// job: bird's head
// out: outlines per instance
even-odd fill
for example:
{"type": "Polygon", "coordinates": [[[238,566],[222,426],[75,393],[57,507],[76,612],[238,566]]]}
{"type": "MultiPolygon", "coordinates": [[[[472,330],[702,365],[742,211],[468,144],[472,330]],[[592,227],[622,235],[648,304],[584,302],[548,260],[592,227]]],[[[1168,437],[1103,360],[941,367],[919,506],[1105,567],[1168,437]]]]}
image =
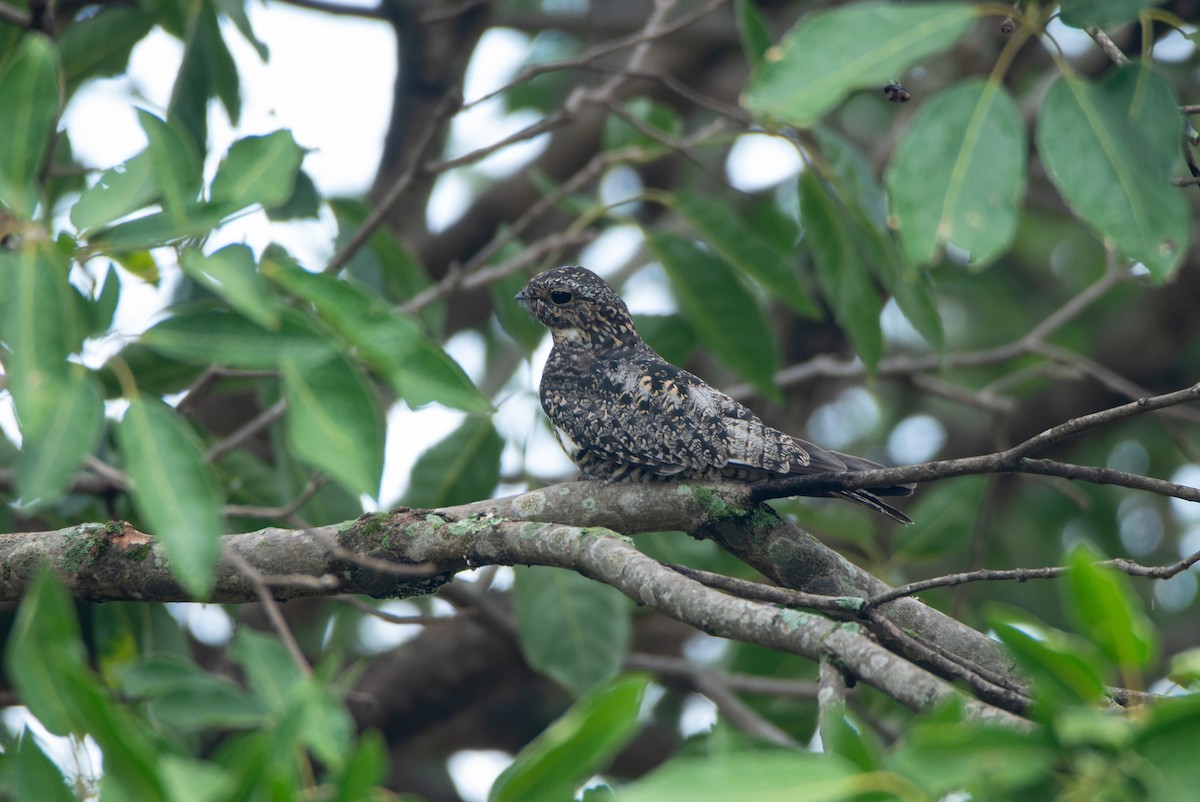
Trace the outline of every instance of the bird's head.
{"type": "Polygon", "coordinates": [[[624,301],[603,279],[591,271],[579,266],[560,266],[534,276],[516,297],[538,320],[549,328],[556,344],[603,348],[636,345],[640,340],[624,301]]]}

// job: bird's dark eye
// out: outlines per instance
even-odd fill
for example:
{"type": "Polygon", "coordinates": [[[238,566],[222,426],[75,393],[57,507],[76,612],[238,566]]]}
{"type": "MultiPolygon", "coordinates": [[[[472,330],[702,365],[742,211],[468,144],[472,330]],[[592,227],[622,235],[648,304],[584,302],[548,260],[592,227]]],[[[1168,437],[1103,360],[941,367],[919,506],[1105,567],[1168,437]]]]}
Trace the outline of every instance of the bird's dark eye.
{"type": "Polygon", "coordinates": [[[571,292],[565,291],[557,290],[550,293],[550,297],[553,303],[557,305],[564,305],[570,302],[573,296],[571,292]]]}

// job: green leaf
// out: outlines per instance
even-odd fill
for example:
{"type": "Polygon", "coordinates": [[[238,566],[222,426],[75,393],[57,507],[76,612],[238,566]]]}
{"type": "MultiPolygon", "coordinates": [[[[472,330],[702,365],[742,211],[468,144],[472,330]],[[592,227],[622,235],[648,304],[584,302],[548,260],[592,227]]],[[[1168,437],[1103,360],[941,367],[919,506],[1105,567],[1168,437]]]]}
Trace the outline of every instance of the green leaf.
{"type": "Polygon", "coordinates": [[[78,698],[62,685],[66,674],[80,680],[87,679],[86,658],[74,606],[59,582],[47,571],[38,575],[26,592],[21,602],[5,652],[7,673],[21,701],[50,732],[59,735],[86,731],[86,713],[79,709],[78,698]]]}
{"type": "Polygon", "coordinates": [[[850,217],[811,171],[801,173],[799,184],[801,219],[805,232],[805,238],[815,263],[818,281],[838,323],[844,330],[865,364],[872,370],[882,356],[883,343],[880,319],[882,304],[858,248],[858,238],[863,235],[852,223],[850,217]]]}
{"type": "Polygon", "coordinates": [[[727,364],[743,375],[769,396],[778,396],[778,390],[774,383],[774,373],[778,366],[778,353],[774,338],[761,306],[727,263],[709,252],[676,235],[664,232],[651,232],[647,235],[651,249],[669,277],[676,298],[685,317],[698,336],[727,364]]]}
{"type": "Polygon", "coordinates": [[[93,319],[92,330],[98,334],[105,334],[111,329],[114,316],[120,298],[121,282],[113,264],[110,264],[106,272],[102,289],[94,304],[92,312],[93,319]]]}
{"type": "Polygon", "coordinates": [[[348,491],[374,497],[378,495],[382,472],[386,430],[382,410],[374,392],[359,372],[340,354],[322,363],[304,365],[285,355],[281,363],[288,405],[284,421],[289,447],[301,460],[328,474],[348,491]]]}
{"type": "Polygon", "coordinates": [[[1106,28],[1128,20],[1135,19],[1143,8],[1160,5],[1163,0],[1064,0],[1060,3],[1061,13],[1061,21],[1066,25],[1081,29],[1091,27],[1106,28]]]}
{"type": "Polygon", "coordinates": [[[212,0],[214,6],[219,13],[233,22],[241,34],[254,48],[259,56],[264,62],[268,61],[269,55],[267,46],[255,34],[248,16],[245,4],[242,0],[212,0]]]}
{"type": "Polygon", "coordinates": [[[1106,241],[1111,241],[1126,257],[1143,262],[1157,282],[1168,280],[1186,252],[1189,236],[1189,210],[1183,194],[1170,183],[1171,170],[1177,159],[1180,120],[1177,103],[1168,82],[1151,68],[1130,64],[1099,86],[1067,73],[1049,90],[1038,117],[1037,146],[1052,181],[1075,211],[1106,241]]]}
{"type": "Polygon", "coordinates": [[[701,756],[675,757],[648,775],[626,786],[621,793],[621,802],[672,802],[683,799],[693,802],[722,802],[735,799],[744,802],[840,802],[857,798],[863,785],[854,768],[838,756],[779,750],[746,752],[727,752],[701,756]]]}
{"type": "Polygon", "coordinates": [[[267,213],[268,218],[273,221],[288,221],[302,219],[318,219],[323,201],[311,177],[303,169],[299,169],[296,174],[295,185],[291,195],[283,204],[268,208],[267,213]]]}
{"type": "MultiPolygon", "coordinates": [[[[48,571],[34,578],[22,601],[6,649],[6,670],[20,699],[47,729],[57,735],[88,733],[93,736],[104,755],[104,772],[130,791],[126,798],[152,802],[163,799],[154,757],[161,750],[145,721],[137,720],[125,707],[113,701],[102,687],[97,677],[90,671],[73,602],[64,589],[48,571]]],[[[104,537],[94,530],[78,533],[81,538],[104,537]]],[[[95,546],[81,544],[82,549],[95,546]]]]}
{"type": "Polygon", "coordinates": [[[202,599],[207,595],[215,565],[220,555],[223,529],[220,510],[222,498],[212,473],[205,464],[200,443],[172,409],[158,399],[139,396],[131,399],[129,408],[117,429],[118,441],[126,462],[126,470],[133,482],[132,500],[149,531],[163,543],[172,565],[172,570],[193,598],[202,599]]]}
{"type": "Polygon", "coordinates": [[[182,311],[160,322],[143,334],[141,343],[164,355],[196,365],[206,366],[216,364],[251,370],[277,369],[285,355],[294,362],[304,365],[322,362],[338,352],[338,343],[320,335],[303,313],[293,309],[285,309],[281,315],[279,331],[268,331],[239,315],[224,311],[202,309],[182,311]]]}
{"type": "MultiPolygon", "coordinates": [[[[199,203],[187,209],[183,218],[167,212],[150,213],[89,235],[88,246],[98,251],[114,254],[114,258],[121,259],[120,253],[130,251],[142,251],[166,245],[195,236],[208,234],[239,209],[226,204],[199,203]]],[[[131,267],[131,272],[139,272],[131,267]]]]}
{"type": "Polygon", "coordinates": [[[211,201],[225,203],[242,208],[254,204],[261,204],[265,209],[280,206],[291,198],[296,186],[297,176],[305,151],[297,145],[290,131],[280,130],[267,135],[246,137],[233,143],[218,169],[211,186],[211,201]]]}
{"type": "Polygon", "coordinates": [[[413,407],[433,401],[469,411],[485,411],[491,407],[458,364],[422,332],[417,322],[349,281],[322,274],[311,274],[292,264],[281,261],[265,260],[261,267],[264,274],[298,297],[314,305],[322,319],[354,346],[365,361],[387,378],[393,389],[413,407]]]}
{"type": "Polygon", "coordinates": [[[57,50],[49,38],[38,32],[28,32],[21,39],[16,51],[7,61],[7,68],[0,77],[0,171],[0,195],[10,212],[25,218],[31,218],[37,204],[39,194],[35,181],[46,157],[60,107],[59,63],[57,50]]]}
{"type": "Polygon", "coordinates": [[[65,256],[50,244],[34,241],[23,245],[17,253],[0,252],[0,268],[9,284],[9,293],[0,316],[0,333],[10,352],[5,360],[8,388],[12,395],[23,432],[36,438],[51,425],[50,394],[65,378],[68,369],[67,356],[74,351],[80,338],[75,333],[77,311],[74,292],[68,281],[69,264],[65,256]]]}
{"type": "Polygon", "coordinates": [[[468,416],[456,430],[420,455],[410,474],[410,481],[402,503],[407,506],[436,508],[455,505],[490,497],[499,480],[500,457],[504,444],[488,416],[468,416]]]}
{"type": "Polygon", "coordinates": [[[15,750],[8,743],[4,769],[0,786],[6,789],[13,799],[37,800],[41,802],[75,802],[75,797],[68,788],[62,771],[40,748],[36,739],[29,730],[25,729],[20,733],[15,750]]]}
{"type": "Polygon", "coordinates": [[[65,378],[53,380],[39,387],[37,403],[44,408],[44,423],[39,431],[26,433],[17,467],[17,486],[23,506],[32,505],[40,508],[59,498],[66,489],[72,474],[95,445],[103,428],[103,404],[93,379],[79,370],[70,370],[65,378]]]}
{"type": "Polygon", "coordinates": [[[742,104],[756,116],[775,119],[801,127],[810,127],[853,90],[884,85],[913,65],[956,44],[978,14],[971,5],[955,3],[896,4],[880,2],[867,2],[808,14],[774,47],[767,51],[764,63],[754,70],[742,104]]]}
{"type": "Polygon", "coordinates": [[[1027,145],[1019,109],[1000,83],[971,78],[941,92],[922,105],[914,121],[896,146],[886,177],[894,215],[908,258],[916,263],[933,262],[939,248],[949,242],[968,253],[971,264],[981,267],[991,262],[1007,249],[1015,236],[1019,203],[1024,191],[1027,145]]]}
{"type": "Polygon", "coordinates": [[[84,19],[75,21],[64,27],[58,43],[62,57],[64,78],[71,89],[89,78],[113,76],[126,71],[132,48],[149,33],[156,21],[154,15],[139,7],[101,7],[100,11],[84,19]]]}
{"type": "Polygon", "coordinates": [[[885,194],[875,178],[874,170],[864,155],[851,143],[827,128],[817,127],[813,132],[832,174],[827,177],[861,235],[853,238],[857,244],[860,255],[895,301],[907,319],[932,346],[940,348],[944,340],[944,333],[933,285],[928,272],[911,264],[898,247],[887,221],[887,203],[885,194]]]}
{"type": "Polygon", "coordinates": [[[360,802],[371,799],[373,790],[383,781],[387,766],[387,751],[383,738],[377,730],[367,730],[360,735],[356,746],[339,777],[333,802],[360,802]]]}
{"type": "Polygon", "coordinates": [[[522,802],[538,800],[571,799],[581,784],[606,767],[609,762],[639,731],[638,715],[648,680],[639,676],[624,676],[596,689],[579,700],[535,739],[525,746],[495,782],[488,796],[489,802],[522,802]]]}
{"type": "Polygon", "coordinates": [[[1047,779],[1058,761],[1058,756],[1045,733],[976,725],[964,721],[921,721],[908,732],[889,762],[894,770],[911,779],[935,799],[956,791],[966,791],[981,798],[1012,798],[1002,795],[1047,779]]]}
{"type": "Polygon", "coordinates": [[[497,319],[504,331],[529,354],[539,345],[546,335],[546,328],[517,303],[512,299],[526,285],[527,277],[521,273],[515,273],[489,285],[489,291],[497,319]]]}
{"type": "Polygon", "coordinates": [[[796,256],[793,249],[778,250],[768,241],[760,238],[741,218],[737,211],[723,203],[717,196],[707,196],[692,192],[683,192],[672,197],[672,202],[711,248],[727,262],[735,267],[744,275],[754,280],[801,315],[817,318],[822,313],[810,297],[800,278],[796,256]]]}
{"type": "Polygon", "coordinates": [[[1157,654],[1157,640],[1155,628],[1145,614],[1141,600],[1129,585],[1127,577],[1115,568],[1095,564],[1101,557],[1082,542],[1071,551],[1068,561],[1069,569],[1065,586],[1068,593],[1069,609],[1076,627],[1096,644],[1110,661],[1124,671],[1145,668],[1157,654]]]}
{"type": "Polygon", "coordinates": [[[582,695],[599,683],[609,679],[620,670],[629,646],[630,612],[627,598],[615,589],[571,571],[541,566],[516,566],[512,598],[518,629],[518,641],[525,658],[534,669],[550,677],[578,695],[582,695]]]}
{"type": "Polygon", "coordinates": [[[170,798],[174,800],[189,800],[189,802],[219,802],[233,798],[234,778],[227,769],[214,762],[168,754],[164,754],[159,758],[158,767],[163,785],[170,798]]]}
{"type": "Polygon", "coordinates": [[[762,63],[766,53],[771,44],[771,37],[766,23],[755,4],[754,0],[735,0],[735,21],[747,62],[752,67],[759,67],[762,63]]]}
{"type": "Polygon", "coordinates": [[[639,315],[632,315],[638,332],[649,345],[667,361],[677,365],[685,364],[698,342],[695,333],[684,319],[677,314],[661,315],[639,315]]]}
{"type": "Polygon", "coordinates": [[[183,39],[184,53],[174,85],[168,107],[168,120],[179,123],[190,135],[194,143],[206,143],[208,139],[207,117],[209,100],[215,93],[214,77],[216,73],[213,54],[215,48],[223,47],[215,14],[207,2],[182,6],[181,11],[186,14],[185,31],[176,33],[183,39]]]}
{"type": "Polygon", "coordinates": [[[286,649],[278,639],[249,629],[239,629],[232,644],[232,654],[241,666],[254,697],[260,700],[271,710],[277,713],[282,712],[288,703],[289,697],[302,680],[297,666],[286,649]]]}
{"type": "Polygon", "coordinates": [[[180,264],[187,275],[222,298],[236,310],[265,329],[277,330],[280,325],[281,304],[258,271],[253,252],[247,246],[234,244],[227,246],[206,256],[199,249],[184,250],[180,257],[180,264]]]}
{"type": "Polygon", "coordinates": [[[1034,711],[1044,718],[1065,707],[1089,705],[1104,697],[1105,685],[1101,667],[1102,657],[1090,644],[1078,638],[1034,622],[1028,614],[993,604],[988,610],[987,619],[996,636],[1009,648],[1020,664],[1034,680],[1036,702],[1034,711]]]}
{"type": "Polygon", "coordinates": [[[149,141],[147,150],[156,180],[159,184],[163,209],[177,229],[185,229],[188,223],[190,210],[195,205],[201,182],[201,162],[194,143],[190,141],[187,133],[174,124],[169,124],[148,112],[138,109],[139,121],[149,141]]]}
{"type": "MultiPolygon", "coordinates": [[[[668,137],[677,136],[682,130],[682,122],[677,112],[665,104],[643,97],[638,97],[626,102],[625,109],[628,114],[642,123],[645,128],[656,130],[668,137]]],[[[632,147],[639,147],[651,151],[665,147],[662,142],[641,130],[622,117],[611,113],[606,120],[603,141],[604,150],[614,150],[632,147]]]]}
{"type": "Polygon", "coordinates": [[[1189,799],[1200,784],[1200,761],[1197,761],[1194,746],[1200,739],[1200,695],[1190,694],[1181,696],[1164,697],[1147,706],[1139,718],[1142,724],[1134,749],[1145,761],[1153,792],[1146,798],[1160,802],[1189,799]]]}

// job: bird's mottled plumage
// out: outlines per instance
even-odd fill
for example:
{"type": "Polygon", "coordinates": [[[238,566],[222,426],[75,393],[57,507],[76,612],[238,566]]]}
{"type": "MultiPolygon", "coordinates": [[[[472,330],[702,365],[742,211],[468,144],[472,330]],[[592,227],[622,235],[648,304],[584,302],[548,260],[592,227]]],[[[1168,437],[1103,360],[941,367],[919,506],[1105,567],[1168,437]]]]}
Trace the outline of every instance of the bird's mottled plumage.
{"type": "MultiPolygon", "coordinates": [[[[554,428],[557,440],[586,478],[644,480],[659,477],[694,478],[724,476],[751,481],[784,475],[861,470],[881,467],[867,460],[829,451],[769,427],[744,406],[688,372],[665,361],[637,333],[625,303],[603,279],[583,267],[563,265],[534,277],[517,297],[552,333],[554,344],[541,378],[540,401],[554,428]]],[[[908,518],[879,499],[877,494],[906,495],[913,489],[906,485],[876,489],[843,491],[836,494],[908,523],[908,518]]]]}

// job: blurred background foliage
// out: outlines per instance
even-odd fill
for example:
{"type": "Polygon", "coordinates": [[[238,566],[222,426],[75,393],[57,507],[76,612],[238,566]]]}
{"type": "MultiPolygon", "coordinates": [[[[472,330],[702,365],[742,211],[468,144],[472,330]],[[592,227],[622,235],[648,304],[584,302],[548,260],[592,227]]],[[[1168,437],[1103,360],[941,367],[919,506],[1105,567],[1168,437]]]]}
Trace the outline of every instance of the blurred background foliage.
{"type": "MultiPolygon", "coordinates": [[[[357,197],[323,190],[305,167],[312,145],[285,129],[252,131],[218,142],[215,120],[237,124],[248,89],[231,51],[247,46],[269,62],[255,1],[46,2],[0,3],[0,319],[6,403],[0,450],[3,530],[17,534],[120,518],[163,539],[185,587],[203,599],[224,532],[336,522],[393,504],[453,505],[571,477],[535,404],[546,335],[509,300],[530,274],[558,263],[587,263],[622,288],[649,343],[750,405],[772,424],[831,447],[899,464],[1000,450],[1072,417],[1193,383],[1200,372],[1200,270],[1195,243],[1194,133],[1179,108],[1197,101],[1194,1],[995,5],[937,3],[386,1],[375,7],[291,0],[319,15],[368,19],[396,39],[393,97],[373,186],[357,197]],[[165,31],[183,50],[167,103],[129,97],[145,146],[119,165],[75,158],[90,128],[63,124],[87,86],[128,73],[132,52],[165,31]],[[519,38],[526,56],[489,99],[462,95],[468,70],[489,70],[485,41],[498,30],[519,38]],[[492,125],[460,124],[465,103],[499,108],[492,125]],[[432,209],[449,186],[460,200],[435,226],[432,209]]],[[[844,707],[817,704],[815,664],[747,644],[716,640],[633,606],[609,587],[551,568],[475,572],[434,597],[385,603],[342,598],[289,603],[283,610],[312,673],[292,660],[258,605],[75,604],[49,579],[4,609],[6,734],[0,784],[10,799],[478,799],[513,754],[490,796],[502,799],[607,798],[662,798],[925,799],[963,790],[973,798],[1181,799],[1196,785],[1200,708],[1185,694],[1126,718],[1097,710],[1105,683],[1178,694],[1199,676],[1196,571],[1133,581],[1091,566],[1098,557],[1167,565],[1200,550],[1200,515],[1192,505],[1129,489],[997,474],[920,487],[903,530],[846,505],[790,500],[775,505],[850,558],[893,584],[961,570],[1071,564],[1069,579],[934,589],[921,599],[1007,642],[1037,684],[1036,731],[1020,733],[963,724],[953,708],[917,720],[893,700],[859,686],[844,707]],[[739,728],[742,709],[825,756],[769,748],[739,728]]],[[[1085,434],[1046,456],[1199,485],[1197,409],[1183,406],[1085,434]]],[[[655,559],[748,577],[750,570],[709,544],[664,532],[636,540],[655,559]]],[[[312,59],[356,59],[315,41],[312,59]]]]}

